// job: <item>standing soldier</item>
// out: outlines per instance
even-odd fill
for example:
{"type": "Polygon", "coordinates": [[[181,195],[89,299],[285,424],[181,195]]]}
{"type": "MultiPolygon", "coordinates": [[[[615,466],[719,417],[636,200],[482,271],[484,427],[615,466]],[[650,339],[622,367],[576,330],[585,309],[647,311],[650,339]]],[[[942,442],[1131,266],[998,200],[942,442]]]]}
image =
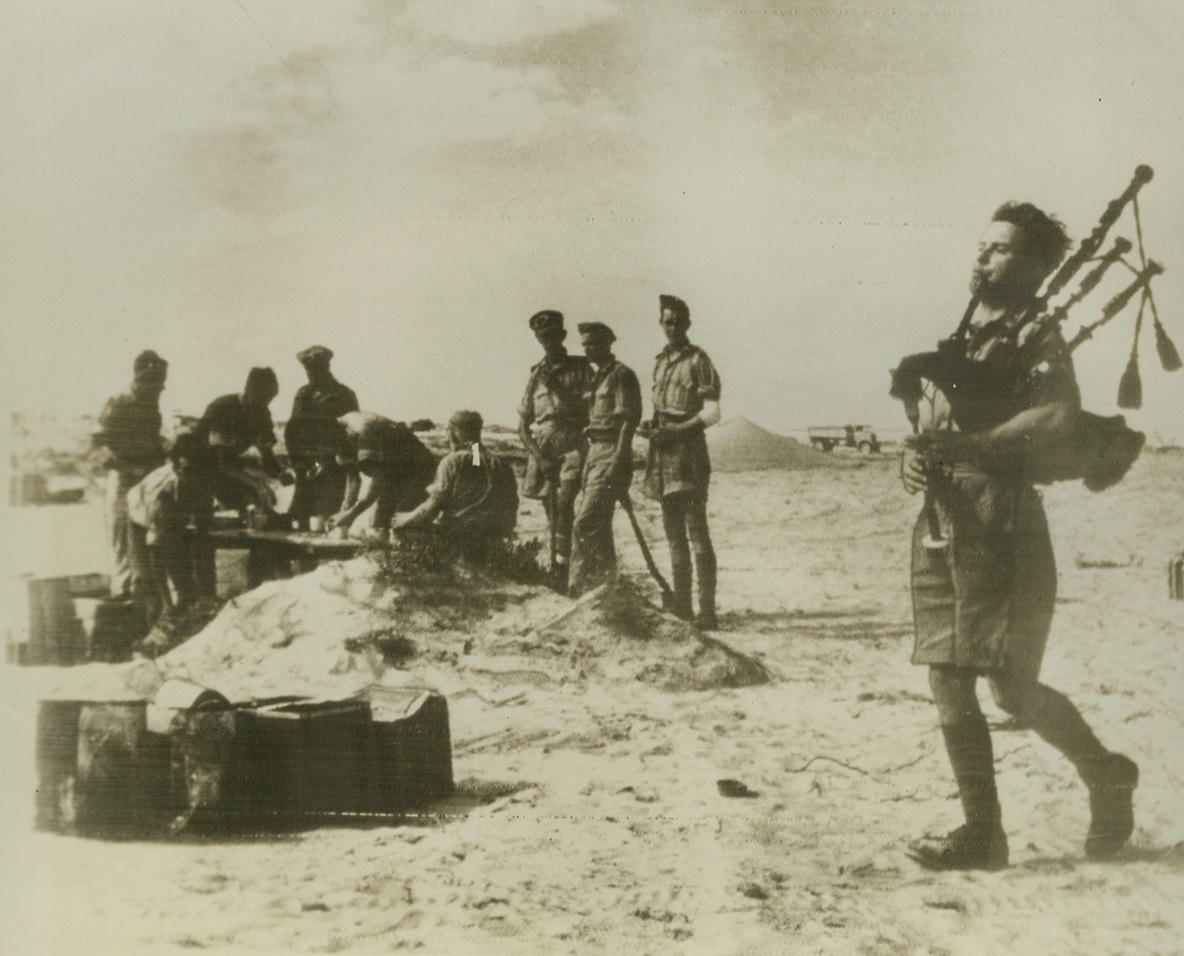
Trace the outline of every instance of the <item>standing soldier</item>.
{"type": "Polygon", "coordinates": [[[706,515],[710,467],[704,429],[720,420],[720,378],[707,353],[689,342],[687,331],[691,323],[687,304],[675,296],[661,295],[659,320],[668,344],[656,357],[653,387],[654,418],[642,431],[650,442],[645,485],[647,495],[661,502],[664,528],[671,557],[674,599],[673,613],[687,621],[692,618],[692,554],[698,583],[699,611],[695,621],[700,628],[713,631],[717,626],[715,597],[717,566],[706,515]]]}
{"type": "Polygon", "coordinates": [[[329,369],[334,352],[322,346],[314,345],[296,354],[306,372],[309,382],[298,389],[284,434],[287,453],[295,474],[296,482],[288,517],[306,530],[311,516],[325,518],[335,513],[341,504],[346,487],[346,469],[336,462],[336,447],[339,430],[337,418],[360,409],[355,392],[338,381],[329,369]]]}
{"type": "Polygon", "coordinates": [[[585,429],[587,448],[575,505],[569,591],[574,597],[598,585],[616,568],[612,523],[615,504],[628,491],[632,476],[632,439],[641,418],[640,386],[635,373],[616,359],[611,350],[616,337],[608,326],[597,321],[577,325],[587,359],[597,368],[587,396],[589,422],[585,429]]]}
{"type": "Polygon", "coordinates": [[[96,447],[105,447],[109,453],[107,461],[106,511],[111,559],[110,591],[113,598],[143,602],[145,630],[149,623],[151,576],[143,531],[134,526],[128,517],[127,492],[150,472],[162,464],[165,458],[161,432],[163,423],[158,401],[166,383],[168,363],[153,351],[140,352],[134,361],[131,391],[110,399],[99,416],[98,428],[92,437],[96,447]]]}
{"type": "Polygon", "coordinates": [[[569,355],[563,343],[566,337],[563,315],[557,311],[541,311],[530,318],[529,324],[544,352],[544,359],[533,366],[519,409],[519,435],[529,455],[523,486],[523,496],[542,500],[548,521],[553,584],[561,591],[567,588],[574,509],[583,458],[583,431],[589,420],[585,394],[595,374],[587,357],[569,355]]]}

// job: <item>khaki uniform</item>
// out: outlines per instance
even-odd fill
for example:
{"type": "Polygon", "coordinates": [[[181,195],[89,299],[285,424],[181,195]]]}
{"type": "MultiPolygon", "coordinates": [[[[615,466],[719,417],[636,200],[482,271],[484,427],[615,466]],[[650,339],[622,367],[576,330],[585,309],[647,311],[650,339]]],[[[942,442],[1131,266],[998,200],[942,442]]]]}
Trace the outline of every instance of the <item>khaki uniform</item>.
{"type": "MultiPolygon", "coordinates": [[[[913,533],[911,582],[916,634],[913,662],[922,665],[947,665],[996,671],[1017,669],[1033,679],[1039,671],[1051,624],[1057,586],[1055,560],[1039,492],[1016,474],[988,474],[967,464],[959,464],[934,486],[932,497],[942,534],[950,543],[945,549],[928,549],[922,543],[928,532],[927,514],[920,514],[913,533]]],[[[1047,371],[1020,401],[1022,406],[1033,407],[1053,402],[1080,403],[1073,365],[1058,334],[1049,342],[1047,371]]],[[[967,356],[978,361],[994,360],[1017,346],[1012,316],[973,331],[966,341],[967,356]]],[[[922,429],[950,427],[949,404],[940,392],[923,411],[922,429]]]]}
{"type": "Polygon", "coordinates": [[[584,454],[584,429],[588,422],[588,410],[585,395],[595,375],[592,365],[584,357],[565,355],[555,362],[545,359],[534,366],[518,410],[521,419],[531,430],[546,459],[541,461],[532,455],[528,458],[522,493],[526,497],[544,501],[556,562],[566,564],[570,556],[575,504],[584,454]]]}
{"type": "Polygon", "coordinates": [[[296,393],[291,414],[284,432],[286,450],[296,476],[293,498],[287,514],[290,519],[306,524],[310,515],[329,516],[339,510],[345,491],[347,474],[345,468],[336,462],[334,452],[338,426],[336,420],[347,413],[360,411],[355,392],[339,382],[330,374],[323,381],[311,382],[301,387],[296,393]]]}
{"type": "Polygon", "coordinates": [[[128,520],[127,493],[151,471],[163,463],[164,455],[161,433],[163,423],[158,399],[142,400],[129,393],[109,399],[99,417],[95,443],[104,447],[111,453],[107,461],[106,508],[108,537],[111,559],[111,595],[117,599],[149,594],[151,575],[143,533],[128,520]]]}
{"type": "MultiPolygon", "coordinates": [[[[721,386],[719,375],[706,352],[692,344],[679,348],[667,347],[656,356],[652,396],[655,412],[655,425],[683,423],[699,415],[706,401],[719,401],[721,386]]],[[[710,474],[710,463],[703,430],[698,429],[657,445],[651,445],[647,461],[646,494],[658,500],[675,493],[689,493],[706,499],[710,474]]]]}
{"type": "Polygon", "coordinates": [[[345,415],[341,421],[346,425],[353,456],[359,470],[371,479],[371,494],[375,496],[373,526],[377,529],[387,528],[395,512],[412,510],[426,499],[428,486],[436,472],[437,463],[434,456],[405,423],[393,421],[372,413],[361,412],[345,415]]]}
{"type": "Polygon", "coordinates": [[[214,496],[223,508],[240,509],[254,501],[266,506],[268,493],[267,479],[279,471],[273,452],[277,440],[271,413],[266,406],[245,404],[238,393],[220,396],[208,405],[197,427],[196,431],[209,446],[216,468],[213,486],[214,496]],[[241,457],[254,447],[262,458],[262,471],[252,466],[241,457]]]}
{"type": "Polygon", "coordinates": [[[635,428],[640,423],[642,408],[639,382],[633,371],[614,358],[597,371],[587,394],[589,423],[586,429],[587,449],[581,473],[579,492],[576,499],[569,587],[572,594],[577,595],[598,585],[615,569],[616,561],[612,524],[615,505],[621,494],[627,491],[632,465],[631,449],[625,449],[626,462],[621,473],[616,472],[616,443],[622,421],[635,428]]]}
{"type": "MultiPolygon", "coordinates": [[[[706,509],[711,466],[703,427],[697,427],[690,431],[667,436],[651,443],[647,459],[646,494],[662,503],[664,529],[671,557],[674,613],[684,618],[691,618],[692,557],[699,586],[699,611],[702,622],[714,626],[717,565],[708,527],[706,509]]],[[[685,423],[699,416],[706,401],[719,401],[721,388],[719,375],[707,354],[701,348],[688,344],[680,347],[668,346],[656,356],[653,385],[654,426],[685,423]]]]}
{"type": "Polygon", "coordinates": [[[457,539],[473,538],[498,539],[509,538],[517,522],[517,480],[509,462],[478,443],[476,449],[464,448],[445,456],[436,469],[436,476],[427,490],[427,496],[435,502],[439,509],[437,524],[457,539]]]}

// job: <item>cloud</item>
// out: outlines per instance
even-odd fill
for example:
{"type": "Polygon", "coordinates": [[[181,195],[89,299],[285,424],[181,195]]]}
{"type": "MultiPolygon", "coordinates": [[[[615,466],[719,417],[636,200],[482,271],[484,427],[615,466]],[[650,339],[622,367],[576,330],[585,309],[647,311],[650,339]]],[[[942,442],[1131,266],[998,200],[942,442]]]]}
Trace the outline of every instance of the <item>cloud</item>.
{"type": "Polygon", "coordinates": [[[249,218],[272,215],[287,208],[293,200],[292,185],[298,180],[303,160],[343,117],[343,108],[336,95],[325,50],[310,50],[283,57],[281,61],[255,70],[231,83],[226,95],[232,99],[235,121],[192,134],[181,149],[200,193],[233,213],[249,218]]]}
{"type": "Polygon", "coordinates": [[[562,33],[572,32],[614,17],[617,13],[617,5],[607,0],[504,0],[494,3],[482,0],[414,0],[400,18],[400,22],[424,37],[455,42],[478,48],[494,47],[525,42],[562,33]]]}

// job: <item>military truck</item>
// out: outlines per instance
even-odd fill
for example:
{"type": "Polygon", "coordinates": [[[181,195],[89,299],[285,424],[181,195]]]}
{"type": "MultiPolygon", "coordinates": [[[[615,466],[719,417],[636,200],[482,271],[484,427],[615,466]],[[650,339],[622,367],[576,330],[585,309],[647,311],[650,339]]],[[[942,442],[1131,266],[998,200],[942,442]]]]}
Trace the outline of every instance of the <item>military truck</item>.
{"type": "Polygon", "coordinates": [[[869,425],[838,425],[836,426],[811,426],[807,430],[811,444],[826,452],[832,451],[837,447],[852,448],[866,454],[879,451],[881,446],[878,437],[869,425]]]}

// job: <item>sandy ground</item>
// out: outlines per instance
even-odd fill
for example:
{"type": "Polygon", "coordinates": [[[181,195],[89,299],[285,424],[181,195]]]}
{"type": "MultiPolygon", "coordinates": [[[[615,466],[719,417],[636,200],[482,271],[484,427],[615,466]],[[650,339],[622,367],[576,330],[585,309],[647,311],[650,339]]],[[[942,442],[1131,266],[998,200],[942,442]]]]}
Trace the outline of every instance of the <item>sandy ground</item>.
{"type": "MultiPolygon", "coordinates": [[[[1136,758],[1142,770],[1133,845],[1115,862],[1087,862],[1081,848],[1088,821],[1087,794],[1067,763],[1030,733],[1009,729],[982,689],[994,739],[1012,866],[996,874],[929,874],[901,852],[910,838],[957,823],[957,804],[923,670],[910,666],[911,631],[906,562],[908,532],[918,503],[899,488],[896,459],[875,457],[853,467],[717,475],[710,511],[720,558],[721,641],[764,664],[773,680],[755,688],[669,691],[637,679],[618,661],[578,670],[549,656],[497,661],[496,647],[565,608],[564,598],[529,595],[474,632],[473,660],[448,667],[446,654],[416,675],[448,695],[458,793],[423,816],[393,825],[339,826],[237,840],[104,841],[33,832],[32,695],[54,675],[8,667],[3,672],[4,951],[23,954],[308,952],[550,953],[1122,954],[1184,954],[1184,711],[1178,695],[1184,604],[1167,599],[1166,558],[1184,549],[1184,452],[1146,453],[1122,485],[1098,496],[1066,484],[1045,491],[1062,584],[1044,679],[1072,696],[1105,743],[1136,758]],[[741,779],[757,796],[729,800],[715,786],[720,778],[741,779]]],[[[644,568],[622,518],[616,534],[625,567],[644,582],[644,568]]],[[[658,510],[637,502],[651,540],[661,541],[658,510]]],[[[523,520],[527,534],[542,525],[532,502],[523,520]]]]}

